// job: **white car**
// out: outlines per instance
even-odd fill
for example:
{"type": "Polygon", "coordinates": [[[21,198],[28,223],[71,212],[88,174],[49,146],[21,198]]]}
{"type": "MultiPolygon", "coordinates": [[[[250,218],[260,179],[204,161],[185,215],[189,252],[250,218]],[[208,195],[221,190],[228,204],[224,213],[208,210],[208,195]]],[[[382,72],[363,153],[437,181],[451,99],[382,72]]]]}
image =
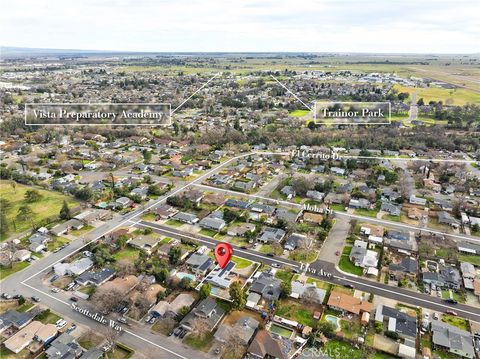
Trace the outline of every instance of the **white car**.
{"type": "Polygon", "coordinates": [[[424,319],[427,320],[429,320],[430,316],[430,315],[427,311],[424,315],[424,319]]]}
{"type": "Polygon", "coordinates": [[[56,323],[56,325],[57,329],[61,329],[66,326],[67,323],[68,322],[63,319],[59,319],[56,323]]]}
{"type": "Polygon", "coordinates": [[[61,290],[60,289],[55,287],[55,288],[52,289],[51,292],[56,293],[57,293],[61,290]]]}

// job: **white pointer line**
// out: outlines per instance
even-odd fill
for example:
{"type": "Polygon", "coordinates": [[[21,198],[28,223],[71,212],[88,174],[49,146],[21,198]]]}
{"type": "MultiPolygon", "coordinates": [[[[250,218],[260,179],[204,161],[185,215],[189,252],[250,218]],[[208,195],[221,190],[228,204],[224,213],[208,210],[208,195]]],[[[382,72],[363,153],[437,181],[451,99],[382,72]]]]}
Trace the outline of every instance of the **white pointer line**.
{"type": "Polygon", "coordinates": [[[294,93],[290,90],[283,84],[272,75],[270,75],[273,79],[289,93],[292,95],[308,109],[311,111],[313,111],[313,109],[306,104],[294,93]]]}
{"type": "Polygon", "coordinates": [[[170,116],[172,115],[188,101],[196,94],[206,86],[214,79],[221,74],[220,72],[216,74],[205,83],[193,93],[178,106],[172,111],[170,112],[170,116]]]}

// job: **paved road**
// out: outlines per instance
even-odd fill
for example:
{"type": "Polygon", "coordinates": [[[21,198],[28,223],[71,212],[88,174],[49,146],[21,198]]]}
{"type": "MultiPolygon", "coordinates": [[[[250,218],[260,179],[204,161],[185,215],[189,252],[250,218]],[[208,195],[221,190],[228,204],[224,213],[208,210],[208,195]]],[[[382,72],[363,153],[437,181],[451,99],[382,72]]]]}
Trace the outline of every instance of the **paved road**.
{"type": "MultiPolygon", "coordinates": [[[[444,312],[449,309],[453,310],[463,317],[476,321],[480,321],[480,308],[460,304],[454,305],[445,304],[442,299],[428,295],[400,288],[389,286],[385,284],[359,277],[353,276],[340,272],[332,262],[319,259],[308,266],[307,275],[335,284],[343,285],[346,284],[352,284],[357,289],[385,297],[401,301],[411,305],[423,307],[440,312],[444,312]],[[322,270],[333,275],[329,277],[321,274],[322,270]]],[[[195,240],[211,249],[218,243],[215,239],[198,234],[193,234],[174,228],[159,224],[146,221],[141,221],[135,225],[141,227],[147,227],[151,228],[158,233],[163,235],[180,239],[184,238],[187,239],[195,240]]],[[[233,245],[235,255],[269,265],[276,263],[285,266],[301,271],[304,267],[299,263],[288,259],[271,257],[266,256],[265,254],[233,245]]],[[[335,256],[333,252],[331,255],[335,256]]]]}

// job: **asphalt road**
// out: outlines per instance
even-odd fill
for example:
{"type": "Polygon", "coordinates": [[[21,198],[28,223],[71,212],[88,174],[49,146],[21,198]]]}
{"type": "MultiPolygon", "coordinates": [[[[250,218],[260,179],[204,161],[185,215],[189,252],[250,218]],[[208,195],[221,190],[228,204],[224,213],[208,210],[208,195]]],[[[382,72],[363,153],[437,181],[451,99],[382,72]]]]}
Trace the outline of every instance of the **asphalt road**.
{"type": "MultiPolygon", "coordinates": [[[[480,321],[480,307],[474,307],[461,304],[451,305],[439,298],[405,289],[389,286],[385,284],[340,272],[336,268],[334,263],[319,259],[308,266],[307,275],[331,283],[340,285],[351,284],[357,289],[384,297],[401,301],[414,306],[424,307],[439,312],[444,312],[449,309],[454,311],[461,316],[476,321],[480,321]],[[322,275],[328,272],[331,276],[322,275]]],[[[197,234],[188,233],[178,229],[146,221],[141,221],[135,226],[151,228],[158,233],[167,236],[180,239],[183,238],[195,240],[211,249],[215,247],[219,242],[209,237],[197,234]]],[[[271,257],[261,253],[248,249],[244,249],[233,245],[234,255],[254,261],[263,263],[268,265],[277,264],[289,267],[298,270],[304,270],[304,267],[299,263],[288,259],[271,257]]],[[[336,256],[332,252],[330,256],[336,256]]]]}

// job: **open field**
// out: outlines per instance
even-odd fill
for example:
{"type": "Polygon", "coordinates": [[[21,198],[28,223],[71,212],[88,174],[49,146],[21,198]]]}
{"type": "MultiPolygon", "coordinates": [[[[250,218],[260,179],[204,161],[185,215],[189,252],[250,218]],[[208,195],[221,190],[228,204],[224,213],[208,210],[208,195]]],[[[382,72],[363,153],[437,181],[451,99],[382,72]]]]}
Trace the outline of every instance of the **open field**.
{"type": "Polygon", "coordinates": [[[33,224],[37,225],[42,224],[43,220],[58,216],[64,200],[66,200],[71,209],[79,203],[72,198],[56,192],[44,190],[16,183],[15,189],[11,184],[11,181],[0,180],[0,197],[6,200],[10,203],[10,207],[6,211],[6,215],[9,226],[8,232],[0,237],[1,241],[7,239],[10,234],[21,233],[32,228],[33,224]],[[33,212],[32,218],[24,221],[20,221],[16,218],[19,208],[24,205],[28,205],[33,212]],[[41,197],[38,201],[31,203],[26,202],[24,198],[26,191],[34,189],[40,193],[41,197]]]}
{"type": "Polygon", "coordinates": [[[399,85],[395,85],[394,88],[400,92],[417,93],[417,99],[423,98],[424,102],[427,103],[430,101],[441,101],[445,104],[450,105],[464,105],[468,103],[480,103],[480,93],[476,93],[470,90],[460,88],[454,89],[448,89],[436,87],[420,88],[411,87],[407,87],[399,85]]]}

